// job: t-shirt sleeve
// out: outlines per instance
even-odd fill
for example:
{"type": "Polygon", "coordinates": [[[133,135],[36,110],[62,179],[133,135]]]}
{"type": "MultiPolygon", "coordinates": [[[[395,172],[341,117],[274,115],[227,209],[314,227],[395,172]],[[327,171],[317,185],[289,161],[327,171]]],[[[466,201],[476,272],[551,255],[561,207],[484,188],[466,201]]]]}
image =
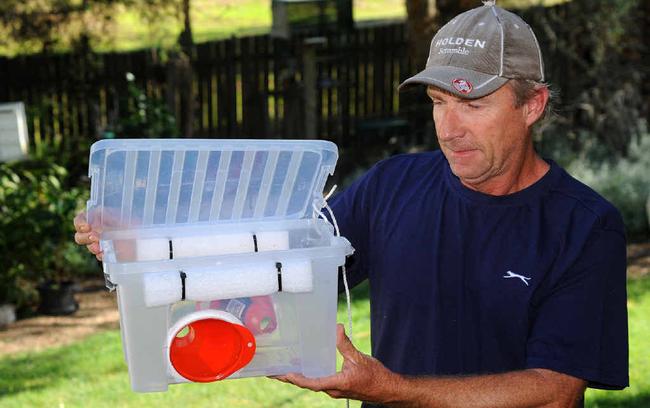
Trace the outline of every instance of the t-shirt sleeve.
{"type": "Polygon", "coordinates": [[[629,385],[628,370],[628,335],[626,301],[626,245],[622,231],[601,229],[594,232],[583,248],[580,255],[551,287],[542,299],[533,306],[531,326],[527,344],[527,368],[545,368],[586,380],[591,388],[622,389],[629,385]]]}
{"type": "MultiPolygon", "coordinates": [[[[377,165],[354,182],[342,192],[330,199],[329,204],[337,220],[341,235],[349,240],[355,251],[353,255],[347,258],[346,267],[350,286],[355,286],[368,278],[369,258],[369,247],[368,243],[370,234],[369,221],[372,200],[371,196],[373,191],[374,179],[377,165]]],[[[339,288],[343,290],[340,283],[339,288]]]]}

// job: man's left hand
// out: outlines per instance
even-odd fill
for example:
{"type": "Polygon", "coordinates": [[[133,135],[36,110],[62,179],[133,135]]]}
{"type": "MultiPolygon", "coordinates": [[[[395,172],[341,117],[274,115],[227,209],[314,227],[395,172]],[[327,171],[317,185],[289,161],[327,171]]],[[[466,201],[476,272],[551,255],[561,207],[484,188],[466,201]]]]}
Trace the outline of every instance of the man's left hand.
{"type": "Polygon", "coordinates": [[[344,398],[377,403],[386,403],[391,401],[395,391],[401,380],[401,376],[391,371],[376,359],[357,350],[346,335],[343,325],[337,324],[337,348],[343,358],[342,370],[331,376],[318,378],[308,378],[300,374],[292,373],[281,376],[276,376],[272,378],[314,391],[322,391],[334,398],[344,398]]]}

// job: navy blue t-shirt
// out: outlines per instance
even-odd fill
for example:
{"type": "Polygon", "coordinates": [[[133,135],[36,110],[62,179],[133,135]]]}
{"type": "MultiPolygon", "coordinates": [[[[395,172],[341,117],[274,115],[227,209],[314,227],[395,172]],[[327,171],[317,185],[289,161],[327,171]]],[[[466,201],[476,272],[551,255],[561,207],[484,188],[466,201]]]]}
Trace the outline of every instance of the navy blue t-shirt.
{"type": "Polygon", "coordinates": [[[369,278],[370,290],[372,354],[394,372],[411,375],[464,375],[496,373],[529,368],[545,368],[587,380],[591,387],[618,389],[628,386],[628,367],[625,236],[620,214],[611,204],[550,161],[549,171],[538,181],[524,190],[505,196],[491,196],[466,188],[452,172],[444,156],[439,151],[396,156],[381,162],[330,202],[343,235],[349,239],[356,251],[348,263],[351,285],[369,278]]]}

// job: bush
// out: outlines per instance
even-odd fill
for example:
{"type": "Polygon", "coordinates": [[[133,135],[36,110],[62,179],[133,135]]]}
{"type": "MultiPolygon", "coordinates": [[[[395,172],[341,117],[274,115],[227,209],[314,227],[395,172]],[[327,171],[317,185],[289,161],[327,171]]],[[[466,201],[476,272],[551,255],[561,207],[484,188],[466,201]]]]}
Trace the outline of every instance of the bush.
{"type": "Polygon", "coordinates": [[[612,160],[596,160],[589,156],[589,150],[585,151],[582,155],[567,166],[567,170],[574,176],[597,191],[615,205],[622,214],[626,227],[629,236],[634,239],[648,238],[650,234],[650,228],[646,204],[650,196],[650,133],[647,129],[637,138],[632,140],[628,148],[628,156],[612,160]]]}
{"type": "Polygon", "coordinates": [[[13,303],[20,307],[26,306],[34,300],[34,289],[40,282],[69,280],[81,275],[97,271],[97,262],[85,252],[85,248],[75,245],[73,241],[74,229],[72,222],[73,217],[82,207],[87,195],[86,190],[79,187],[66,187],[68,181],[68,173],[64,167],[45,161],[33,160],[0,165],[0,253],[2,270],[0,274],[0,303],[13,303]]]}
{"type": "Polygon", "coordinates": [[[175,118],[163,100],[159,98],[148,96],[142,88],[135,83],[135,76],[131,73],[126,73],[128,95],[121,105],[126,107],[125,111],[120,113],[120,117],[113,127],[106,129],[106,134],[112,134],[111,137],[128,138],[148,138],[177,137],[179,133],[175,118]]]}

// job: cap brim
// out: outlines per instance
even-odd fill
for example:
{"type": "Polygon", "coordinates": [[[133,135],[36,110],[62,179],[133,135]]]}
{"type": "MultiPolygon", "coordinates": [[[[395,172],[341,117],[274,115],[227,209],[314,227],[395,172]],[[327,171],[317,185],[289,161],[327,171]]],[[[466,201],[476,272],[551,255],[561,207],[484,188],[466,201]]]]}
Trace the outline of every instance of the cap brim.
{"type": "Polygon", "coordinates": [[[398,90],[400,91],[409,86],[419,84],[435,86],[451,93],[465,99],[476,99],[487,95],[497,90],[507,82],[508,78],[501,77],[497,75],[488,74],[452,66],[432,66],[427,68],[415,75],[407,79],[399,85],[398,90]],[[471,89],[468,90],[467,83],[471,89]]]}

